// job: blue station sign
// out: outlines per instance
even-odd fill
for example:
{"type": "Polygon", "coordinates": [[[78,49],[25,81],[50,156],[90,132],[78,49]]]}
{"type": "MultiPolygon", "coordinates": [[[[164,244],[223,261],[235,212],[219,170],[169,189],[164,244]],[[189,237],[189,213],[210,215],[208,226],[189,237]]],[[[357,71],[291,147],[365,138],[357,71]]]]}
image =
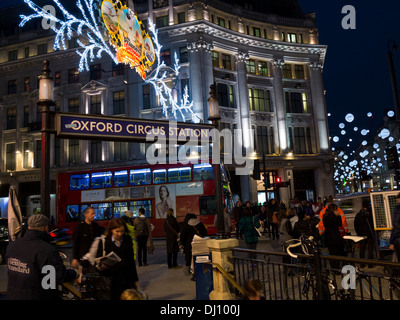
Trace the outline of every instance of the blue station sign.
{"type": "Polygon", "coordinates": [[[107,140],[136,141],[141,142],[152,141],[156,138],[169,140],[173,139],[177,143],[184,143],[192,139],[196,139],[200,142],[209,142],[212,135],[212,130],[216,127],[206,124],[199,124],[171,121],[116,117],[110,117],[98,115],[88,115],[68,113],[57,113],[55,121],[57,136],[61,138],[84,139],[100,139],[107,140]]]}

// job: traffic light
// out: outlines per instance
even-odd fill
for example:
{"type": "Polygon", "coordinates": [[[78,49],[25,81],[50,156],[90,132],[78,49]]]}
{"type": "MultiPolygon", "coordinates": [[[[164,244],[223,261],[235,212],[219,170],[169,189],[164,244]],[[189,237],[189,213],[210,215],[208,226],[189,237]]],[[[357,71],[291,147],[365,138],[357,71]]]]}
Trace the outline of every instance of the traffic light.
{"type": "Polygon", "coordinates": [[[264,173],[263,178],[264,176],[264,184],[263,184],[265,189],[267,190],[267,189],[271,188],[270,177],[269,173],[264,173]]]}
{"type": "Polygon", "coordinates": [[[275,186],[276,188],[280,188],[281,186],[281,177],[275,177],[275,186]]]}
{"type": "Polygon", "coordinates": [[[255,159],[254,162],[254,167],[252,177],[255,180],[261,180],[260,171],[260,163],[258,159],[255,159]]]}

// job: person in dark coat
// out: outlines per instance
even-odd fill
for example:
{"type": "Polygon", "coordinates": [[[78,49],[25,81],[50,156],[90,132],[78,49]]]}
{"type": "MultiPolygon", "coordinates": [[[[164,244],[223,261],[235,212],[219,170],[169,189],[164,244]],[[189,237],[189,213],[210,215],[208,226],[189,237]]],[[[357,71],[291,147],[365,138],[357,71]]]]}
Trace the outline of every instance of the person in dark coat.
{"type": "Polygon", "coordinates": [[[190,275],[190,269],[192,258],[192,244],[193,238],[196,234],[201,237],[205,237],[207,235],[207,231],[203,223],[198,220],[196,215],[192,213],[188,213],[185,217],[184,221],[181,226],[180,239],[181,243],[184,247],[185,259],[185,274],[190,275]]]}
{"type": "Polygon", "coordinates": [[[168,268],[174,268],[178,267],[177,262],[177,257],[179,249],[178,240],[179,230],[179,226],[176,219],[174,215],[173,209],[168,209],[166,218],[164,224],[164,230],[166,235],[166,239],[167,257],[168,268]]]}
{"type": "MultiPolygon", "coordinates": [[[[330,255],[341,256],[345,256],[344,247],[344,243],[343,239],[340,234],[339,229],[342,225],[342,220],[338,210],[338,206],[336,204],[330,203],[323,216],[323,221],[325,228],[325,242],[327,246],[330,255]]],[[[331,266],[334,268],[338,268],[339,266],[338,262],[334,261],[330,261],[331,266]]]]}
{"type": "Polygon", "coordinates": [[[87,207],[84,211],[84,220],[79,223],[74,230],[72,238],[73,245],[72,252],[72,267],[77,268],[81,260],[84,255],[89,252],[89,250],[93,242],[96,237],[100,237],[104,232],[104,228],[100,227],[94,220],[95,215],[95,211],[93,207],[87,207]]]}
{"type": "Polygon", "coordinates": [[[58,251],[50,244],[49,227],[49,219],[43,215],[39,214],[34,214],[28,220],[28,229],[22,238],[11,242],[7,248],[6,256],[8,273],[7,292],[7,299],[12,300],[55,300],[60,299],[60,293],[57,289],[57,286],[65,282],[70,282],[77,278],[78,274],[75,270],[66,268],[63,263],[58,251]],[[51,279],[52,274],[49,266],[54,268],[55,274],[55,279],[51,279]],[[43,287],[43,283],[50,285],[47,289],[43,287]]]}
{"type": "Polygon", "coordinates": [[[370,209],[369,201],[365,199],[362,203],[362,208],[357,214],[354,220],[354,224],[355,230],[358,236],[364,236],[368,238],[360,242],[360,248],[359,255],[360,253],[360,258],[364,258],[366,249],[368,248],[368,259],[373,259],[374,257],[375,240],[373,228],[373,220],[372,213],[370,209]]]}
{"type": "Polygon", "coordinates": [[[311,235],[315,240],[319,240],[320,238],[317,228],[316,228],[320,220],[316,217],[311,217],[307,215],[306,214],[304,210],[301,210],[296,213],[298,220],[294,225],[293,230],[293,234],[294,238],[299,238],[302,236],[310,237],[311,235]]]}
{"type": "Polygon", "coordinates": [[[240,233],[239,227],[240,219],[242,218],[243,214],[243,210],[242,204],[240,200],[239,199],[236,203],[235,207],[232,210],[232,216],[235,221],[236,227],[236,238],[239,239],[239,236],[242,240],[243,238],[243,234],[240,233]]]}
{"type": "Polygon", "coordinates": [[[279,239],[279,221],[281,220],[280,216],[280,212],[278,204],[275,199],[271,199],[268,206],[267,210],[268,220],[269,225],[271,228],[272,236],[273,240],[276,239],[274,238],[279,239]]]}
{"type": "MultiPolygon", "coordinates": [[[[250,207],[246,207],[244,211],[244,215],[240,222],[239,226],[240,230],[244,235],[246,245],[248,249],[252,250],[256,250],[258,241],[259,234],[255,228],[261,228],[261,223],[257,215],[253,217],[252,212],[250,207]]],[[[249,259],[255,259],[257,254],[252,253],[248,254],[249,259]]]]}
{"type": "MultiPolygon", "coordinates": [[[[105,255],[113,252],[121,258],[121,261],[99,273],[103,276],[111,278],[111,300],[119,300],[121,295],[124,290],[132,288],[137,289],[138,285],[138,277],[135,264],[132,241],[131,237],[125,233],[126,229],[124,220],[121,218],[115,218],[110,221],[106,232],[104,245],[105,255]]],[[[99,243],[97,250],[97,257],[103,257],[103,245],[102,240],[99,243]]]]}

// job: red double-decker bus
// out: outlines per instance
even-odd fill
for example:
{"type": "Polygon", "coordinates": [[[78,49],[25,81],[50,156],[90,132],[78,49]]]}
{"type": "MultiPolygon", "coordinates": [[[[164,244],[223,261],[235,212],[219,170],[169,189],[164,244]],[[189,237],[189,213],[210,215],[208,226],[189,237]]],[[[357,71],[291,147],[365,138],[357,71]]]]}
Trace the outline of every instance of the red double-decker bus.
{"type": "MultiPolygon", "coordinates": [[[[106,226],[112,218],[121,216],[127,211],[132,211],[134,217],[138,216],[139,209],[143,208],[154,227],[152,237],[164,237],[164,222],[168,208],[172,208],[177,218],[178,222],[182,221],[187,213],[193,213],[198,215],[200,221],[204,223],[210,236],[218,231],[213,225],[216,212],[215,183],[215,166],[208,163],[200,163],[198,164],[186,164],[144,165],[60,173],[58,179],[57,206],[57,227],[73,230],[78,222],[83,218],[83,212],[89,205],[95,209],[95,219],[101,226],[106,226]]],[[[227,172],[221,164],[221,178],[223,186],[223,200],[229,211],[232,205],[232,200],[227,172]]]]}

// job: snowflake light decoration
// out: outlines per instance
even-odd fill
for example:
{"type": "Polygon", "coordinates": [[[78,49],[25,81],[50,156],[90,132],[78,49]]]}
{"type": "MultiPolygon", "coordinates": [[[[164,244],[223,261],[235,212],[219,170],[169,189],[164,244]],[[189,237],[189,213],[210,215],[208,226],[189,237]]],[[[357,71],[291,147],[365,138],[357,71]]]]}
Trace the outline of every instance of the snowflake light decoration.
{"type": "Polygon", "coordinates": [[[54,44],[54,50],[67,49],[65,36],[65,32],[69,41],[72,37],[75,31],[77,35],[85,37],[88,41],[88,43],[84,43],[78,39],[77,42],[80,47],[84,49],[83,52],[76,50],[77,54],[81,57],[79,64],[79,72],[86,70],[89,71],[89,67],[88,60],[93,61],[96,55],[97,58],[101,58],[103,52],[109,55],[115,63],[118,63],[114,54],[106,42],[98,26],[98,23],[94,13],[94,0],[84,0],[84,7],[81,0],[77,0],[76,4],[82,15],[83,19],[78,19],[67,11],[58,0],[52,0],[62,12],[66,20],[63,21],[39,7],[32,0],[23,0],[33,10],[37,13],[27,16],[23,15],[19,16],[22,20],[19,26],[23,27],[25,23],[35,18],[48,19],[54,23],[51,27],[56,33],[54,44]]]}
{"type": "MultiPolygon", "coordinates": [[[[67,49],[65,34],[70,41],[74,34],[86,39],[86,41],[76,40],[79,47],[76,51],[80,57],[79,66],[79,72],[85,71],[89,71],[89,63],[105,54],[109,56],[117,65],[120,62],[118,56],[115,52],[115,42],[111,42],[111,47],[106,39],[105,31],[110,28],[100,28],[102,17],[96,14],[99,10],[101,0],[77,0],[76,5],[83,18],[78,18],[72,14],[61,4],[59,0],[53,0],[54,4],[61,10],[65,20],[61,20],[54,15],[44,10],[31,0],[23,0],[35,13],[27,16],[20,15],[21,21],[19,26],[22,27],[29,21],[36,18],[47,20],[51,22],[51,28],[56,34],[54,42],[54,50],[67,49]]],[[[149,29],[154,48],[156,67],[150,72],[149,64],[143,64],[143,67],[136,69],[145,81],[153,86],[163,110],[163,115],[167,118],[173,116],[176,120],[185,121],[187,117],[193,122],[199,122],[200,118],[193,111],[193,102],[189,98],[187,85],[179,102],[174,96],[174,88],[170,88],[168,85],[173,78],[177,79],[179,75],[180,65],[176,53],[174,54],[175,62],[174,67],[168,66],[162,61],[160,55],[162,46],[159,42],[158,37],[158,32],[153,24],[149,19],[149,29]]],[[[112,0],[115,5],[122,8],[126,8],[126,0],[112,0]]],[[[148,55],[143,54],[148,60],[148,55]]],[[[112,37],[108,36],[112,41],[112,37]]]]}

